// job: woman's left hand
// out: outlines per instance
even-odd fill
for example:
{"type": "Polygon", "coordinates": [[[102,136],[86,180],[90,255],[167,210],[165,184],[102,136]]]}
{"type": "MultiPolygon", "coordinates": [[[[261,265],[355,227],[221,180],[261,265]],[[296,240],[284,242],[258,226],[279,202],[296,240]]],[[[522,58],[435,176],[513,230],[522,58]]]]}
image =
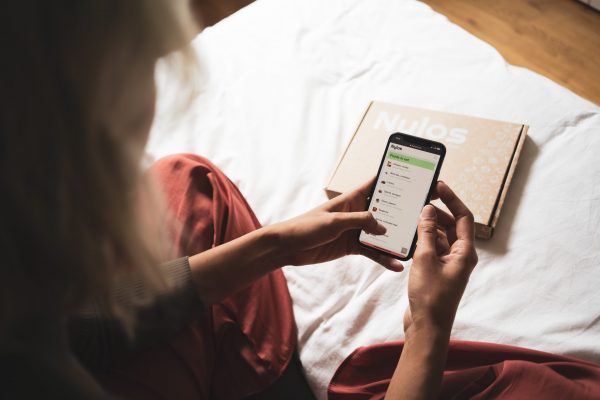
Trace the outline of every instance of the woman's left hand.
{"type": "Polygon", "coordinates": [[[395,259],[372,251],[359,245],[358,236],[361,230],[371,234],[381,235],[386,232],[385,227],[378,222],[369,211],[365,211],[366,202],[371,188],[374,183],[374,179],[354,190],[343,194],[304,214],[290,220],[267,227],[278,237],[278,243],[286,254],[287,264],[294,265],[302,265],[319,263],[336,259],[343,256],[353,254],[361,254],[373,260],[388,269],[399,272],[404,269],[402,263],[395,259]]]}

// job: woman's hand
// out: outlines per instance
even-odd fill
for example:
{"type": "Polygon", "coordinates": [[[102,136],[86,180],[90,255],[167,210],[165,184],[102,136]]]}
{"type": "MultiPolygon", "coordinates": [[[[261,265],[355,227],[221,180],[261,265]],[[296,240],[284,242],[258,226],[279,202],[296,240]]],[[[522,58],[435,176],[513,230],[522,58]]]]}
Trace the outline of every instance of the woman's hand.
{"type": "Polygon", "coordinates": [[[304,214],[290,220],[273,225],[268,227],[277,239],[279,245],[285,249],[287,262],[291,265],[302,265],[318,263],[333,260],[346,255],[355,254],[362,254],[389,269],[395,271],[402,271],[404,267],[398,260],[368,250],[358,245],[358,236],[361,230],[374,234],[384,234],[386,230],[373,216],[370,211],[365,211],[367,198],[375,180],[371,180],[355,190],[343,194],[304,214]]]}
{"type": "Polygon", "coordinates": [[[404,317],[405,333],[405,342],[398,365],[386,393],[386,400],[397,399],[436,399],[439,395],[451,329],[457,308],[471,273],[477,262],[477,257],[474,247],[474,222],[473,215],[459,198],[443,182],[438,182],[436,188],[439,197],[452,213],[452,216],[430,205],[424,207],[419,221],[417,249],[414,255],[409,277],[408,289],[409,305],[404,317]]]}
{"type": "Polygon", "coordinates": [[[298,265],[318,263],[336,259],[342,256],[352,254],[362,254],[389,269],[400,272],[403,268],[401,263],[395,259],[371,252],[358,245],[358,235],[362,229],[373,234],[384,234],[385,228],[377,222],[370,212],[364,211],[373,180],[351,192],[343,194],[315,209],[291,220],[258,229],[221,245],[190,257],[189,262],[192,275],[200,297],[205,304],[212,304],[219,301],[275,269],[285,265],[298,265]]]}
{"type": "Polygon", "coordinates": [[[409,305],[404,318],[405,333],[412,326],[418,330],[422,324],[425,329],[438,329],[450,332],[459,303],[471,273],[478,260],[474,245],[474,219],[472,213],[445,183],[439,181],[436,187],[437,195],[453,214],[451,215],[431,205],[424,206],[418,228],[418,241],[409,277],[408,289],[409,305]]]}

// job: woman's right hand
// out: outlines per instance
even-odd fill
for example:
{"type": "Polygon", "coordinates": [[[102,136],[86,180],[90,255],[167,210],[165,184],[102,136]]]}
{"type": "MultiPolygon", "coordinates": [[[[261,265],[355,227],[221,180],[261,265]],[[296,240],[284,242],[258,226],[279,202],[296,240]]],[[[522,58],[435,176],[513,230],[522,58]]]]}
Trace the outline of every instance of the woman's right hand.
{"type": "Polygon", "coordinates": [[[431,205],[425,206],[422,211],[418,227],[418,242],[410,270],[408,288],[409,306],[404,317],[404,327],[407,337],[414,330],[438,330],[449,335],[457,309],[470,275],[478,260],[474,245],[474,215],[444,182],[438,182],[436,188],[437,194],[453,215],[451,215],[431,205]]]}

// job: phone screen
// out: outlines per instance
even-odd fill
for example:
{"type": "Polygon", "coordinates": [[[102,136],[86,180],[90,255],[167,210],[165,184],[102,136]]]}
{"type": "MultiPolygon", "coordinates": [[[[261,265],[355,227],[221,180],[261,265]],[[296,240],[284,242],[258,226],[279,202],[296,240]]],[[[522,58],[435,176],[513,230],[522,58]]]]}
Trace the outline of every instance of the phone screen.
{"type": "Polygon", "coordinates": [[[435,143],[438,154],[428,151],[429,147],[422,145],[413,146],[409,143],[402,143],[401,139],[394,139],[395,133],[388,143],[368,207],[376,219],[388,229],[384,235],[371,235],[362,231],[359,237],[360,244],[392,255],[401,259],[411,258],[414,244],[416,230],[421,210],[427,201],[432,184],[439,171],[438,165],[443,159],[445,151],[444,146],[438,143],[427,141],[427,143],[435,143]]]}

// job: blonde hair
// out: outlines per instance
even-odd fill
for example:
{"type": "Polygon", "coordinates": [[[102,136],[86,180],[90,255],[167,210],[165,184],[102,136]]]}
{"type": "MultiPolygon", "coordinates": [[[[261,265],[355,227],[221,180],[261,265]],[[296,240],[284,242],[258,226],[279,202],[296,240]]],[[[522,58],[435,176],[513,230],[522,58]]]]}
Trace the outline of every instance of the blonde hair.
{"type": "Polygon", "coordinates": [[[130,311],[121,309],[111,294],[117,283],[126,280],[141,280],[148,289],[147,295],[163,290],[168,285],[158,268],[157,255],[144,234],[136,198],[144,195],[140,156],[145,140],[111,130],[111,116],[99,108],[99,100],[107,89],[107,69],[117,68],[117,73],[134,73],[144,60],[153,63],[161,56],[174,51],[188,59],[191,53],[184,45],[197,30],[192,24],[187,0],[52,0],[20,0],[3,2],[0,7],[3,18],[0,105],[0,258],[0,333],[21,320],[45,313],[63,315],[75,313],[95,298],[106,299],[109,310],[126,318],[130,311]]]}

